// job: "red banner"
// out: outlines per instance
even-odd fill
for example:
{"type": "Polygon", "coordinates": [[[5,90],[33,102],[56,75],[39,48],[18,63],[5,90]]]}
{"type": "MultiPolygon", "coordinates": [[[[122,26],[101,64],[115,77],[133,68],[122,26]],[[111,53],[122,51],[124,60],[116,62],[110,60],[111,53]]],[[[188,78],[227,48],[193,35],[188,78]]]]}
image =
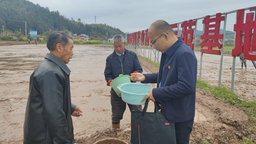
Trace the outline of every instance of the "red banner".
{"type": "Polygon", "coordinates": [[[145,46],[149,46],[149,39],[148,34],[148,30],[149,29],[145,30],[145,46]]]}
{"type": "Polygon", "coordinates": [[[141,32],[139,31],[138,30],[137,35],[136,45],[139,45],[139,41],[141,37],[141,32]]]}
{"type": "Polygon", "coordinates": [[[190,44],[190,47],[193,51],[194,49],[194,45],[193,41],[194,33],[194,29],[191,29],[193,28],[191,27],[196,25],[196,20],[188,20],[190,21],[185,21],[181,24],[182,32],[181,38],[182,38],[185,44],[190,44]]]}
{"type": "MultiPolygon", "coordinates": [[[[244,9],[237,11],[237,21],[235,25],[234,26],[234,31],[236,32],[236,36],[235,47],[232,51],[232,56],[234,56],[244,53],[244,57],[249,60],[256,61],[256,55],[254,54],[252,54],[252,52],[256,52],[256,38],[255,34],[256,26],[256,14],[252,13],[247,13],[246,16],[246,20],[244,24],[244,9]]],[[[250,9],[255,11],[255,7],[250,9]]]]}
{"type": "Polygon", "coordinates": [[[222,43],[218,40],[221,39],[223,39],[223,34],[219,34],[220,30],[220,25],[221,21],[224,21],[224,16],[221,16],[221,13],[217,13],[215,18],[210,18],[210,16],[206,16],[203,21],[204,27],[205,25],[205,30],[203,35],[200,38],[204,40],[200,43],[201,48],[206,47],[208,47],[208,49],[201,49],[201,52],[204,53],[217,54],[221,54],[221,51],[219,50],[215,50],[211,49],[214,47],[218,47],[220,49],[222,47],[222,43]],[[214,23],[216,24],[209,24],[211,23],[215,22],[214,23]]]}
{"type": "MultiPolygon", "coordinates": [[[[177,22],[176,24],[173,24],[169,25],[173,28],[171,29],[176,28],[178,27],[178,26],[177,22]]],[[[175,35],[178,35],[178,31],[173,31],[175,35]]]]}
{"type": "Polygon", "coordinates": [[[145,45],[144,41],[145,39],[145,35],[144,30],[142,30],[141,37],[141,45],[145,45]]]}

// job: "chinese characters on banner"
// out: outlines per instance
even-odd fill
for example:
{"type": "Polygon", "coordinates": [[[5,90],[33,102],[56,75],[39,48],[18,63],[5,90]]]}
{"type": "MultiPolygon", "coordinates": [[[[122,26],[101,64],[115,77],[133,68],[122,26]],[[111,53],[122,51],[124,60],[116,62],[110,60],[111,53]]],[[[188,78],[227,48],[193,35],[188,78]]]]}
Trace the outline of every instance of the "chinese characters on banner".
{"type": "MultiPolygon", "coordinates": [[[[236,36],[235,47],[232,51],[232,56],[234,56],[244,53],[244,57],[249,60],[256,61],[256,55],[254,54],[252,54],[252,52],[256,52],[256,37],[255,33],[256,27],[256,14],[255,14],[251,12],[246,14],[246,21],[244,24],[244,14],[245,10],[243,9],[237,11],[237,21],[235,25],[234,26],[234,31],[236,32],[236,36]]],[[[250,9],[255,11],[255,9],[256,7],[252,8],[250,9]]]]}
{"type": "Polygon", "coordinates": [[[129,44],[133,44],[132,43],[133,37],[132,39],[133,34],[131,32],[129,35],[129,44]]]}
{"type": "Polygon", "coordinates": [[[193,41],[194,33],[194,29],[191,29],[193,28],[191,27],[196,25],[196,20],[188,20],[190,21],[185,21],[181,24],[182,32],[181,38],[182,38],[185,44],[190,44],[190,47],[193,51],[194,49],[194,45],[193,41]]]}
{"type": "Polygon", "coordinates": [[[143,29],[142,31],[141,34],[141,45],[144,45],[145,34],[143,29]]]}
{"type": "Polygon", "coordinates": [[[219,39],[223,39],[223,34],[219,34],[220,30],[220,25],[221,21],[224,21],[224,16],[221,16],[221,13],[217,13],[215,18],[210,18],[210,16],[206,16],[203,21],[203,22],[205,29],[204,34],[200,38],[204,40],[200,43],[201,48],[206,47],[208,47],[208,49],[201,49],[201,52],[204,53],[217,54],[221,54],[221,51],[219,50],[215,50],[211,49],[214,47],[218,47],[220,49],[222,47],[222,43],[219,40],[219,39]],[[215,24],[210,24],[213,23],[215,24]]]}
{"type": "Polygon", "coordinates": [[[137,32],[136,32],[134,33],[133,34],[133,45],[137,45],[137,32]]]}
{"type": "MultiPolygon", "coordinates": [[[[171,29],[176,28],[178,27],[178,26],[177,22],[176,24],[173,24],[169,25],[173,28],[171,29]]],[[[173,31],[176,36],[178,35],[178,31],[173,31]]]]}
{"type": "MultiPolygon", "coordinates": [[[[253,11],[246,14],[246,19],[244,23],[245,14],[245,10],[243,9],[237,11],[237,21],[234,27],[234,31],[236,32],[236,36],[235,47],[232,51],[232,57],[243,53],[246,59],[256,61],[256,54],[251,53],[256,51],[256,36],[253,37],[256,29],[256,15],[253,11]]],[[[222,44],[219,40],[223,39],[223,34],[220,34],[220,24],[225,18],[221,13],[217,13],[215,17],[206,16],[203,21],[204,27],[204,33],[201,37],[202,41],[200,44],[202,53],[217,54],[221,54],[221,50],[213,50],[214,47],[221,49],[222,44]],[[207,49],[203,48],[207,46],[207,49]]],[[[193,39],[194,34],[194,30],[192,27],[196,25],[196,20],[188,20],[190,21],[185,21],[181,24],[182,32],[181,36],[185,44],[190,44],[190,48],[193,50],[194,46],[193,39]]],[[[128,34],[127,37],[127,44],[138,45],[140,41],[142,45],[149,46],[148,28],[147,30],[144,30],[128,34]]],[[[173,28],[178,28],[178,23],[169,25],[173,28]]],[[[174,31],[174,35],[178,35],[178,31],[174,31]]],[[[255,11],[256,7],[254,7],[249,10],[255,11]]]]}
{"type": "Polygon", "coordinates": [[[132,35],[133,37],[132,33],[130,34],[129,35],[129,44],[132,44],[132,35]]]}
{"type": "Polygon", "coordinates": [[[127,34],[127,44],[132,44],[130,43],[131,41],[131,34],[127,34]]]}
{"type": "Polygon", "coordinates": [[[138,46],[139,45],[140,37],[141,32],[139,31],[137,32],[137,36],[136,45],[138,46]]]}
{"type": "Polygon", "coordinates": [[[148,30],[149,29],[145,30],[145,46],[149,46],[149,39],[148,34],[148,30]]]}

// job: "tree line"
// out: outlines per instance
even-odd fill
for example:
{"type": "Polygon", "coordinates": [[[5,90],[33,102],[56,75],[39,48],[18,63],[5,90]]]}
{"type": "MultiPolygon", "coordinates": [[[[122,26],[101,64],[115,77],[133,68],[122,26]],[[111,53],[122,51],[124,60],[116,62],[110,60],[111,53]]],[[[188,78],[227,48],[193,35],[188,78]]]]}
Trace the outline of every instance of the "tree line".
{"type": "Polygon", "coordinates": [[[75,34],[86,34],[90,36],[90,38],[102,40],[106,40],[111,37],[112,37],[116,34],[120,34],[125,35],[122,31],[117,28],[114,28],[105,24],[83,24],[79,18],[76,22],[73,18],[69,19],[62,15],[57,11],[51,11],[47,8],[42,7],[38,4],[36,5],[26,0],[0,0],[0,27],[5,26],[3,27],[11,31],[25,31],[25,21],[27,21],[27,31],[33,30],[37,30],[38,34],[42,34],[48,31],[61,31],[68,30],[75,34]]]}

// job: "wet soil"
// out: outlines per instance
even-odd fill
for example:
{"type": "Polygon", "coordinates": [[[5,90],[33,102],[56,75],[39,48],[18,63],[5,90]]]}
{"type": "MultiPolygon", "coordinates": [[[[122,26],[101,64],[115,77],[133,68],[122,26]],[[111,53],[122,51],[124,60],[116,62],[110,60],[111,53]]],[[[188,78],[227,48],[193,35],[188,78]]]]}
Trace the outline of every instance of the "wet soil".
{"type": "MultiPolygon", "coordinates": [[[[110,87],[106,85],[104,78],[105,61],[107,56],[114,51],[109,47],[98,47],[87,45],[76,45],[74,49],[75,54],[68,66],[71,70],[71,74],[70,78],[71,86],[72,103],[80,107],[84,112],[83,116],[78,118],[74,117],[73,121],[75,138],[77,143],[86,144],[92,144],[97,141],[107,138],[115,138],[130,142],[130,115],[129,108],[125,111],[121,125],[121,129],[115,130],[111,129],[111,116],[110,93],[110,87]]],[[[27,45],[5,46],[0,46],[0,121],[0,126],[2,129],[0,132],[0,143],[7,144],[21,144],[23,137],[23,129],[24,117],[29,89],[29,78],[33,71],[42,60],[48,51],[44,44],[40,45],[27,45]]],[[[202,93],[197,90],[196,97],[196,112],[195,121],[191,137],[191,141],[198,142],[203,138],[205,138],[212,143],[239,143],[243,135],[242,132],[248,122],[248,116],[241,110],[230,106],[202,93]]],[[[145,61],[144,59],[139,59],[143,67],[144,73],[150,73],[157,72],[158,68],[145,61]]],[[[150,101],[148,111],[153,111],[154,107],[150,101]]],[[[204,76],[208,72],[204,72],[202,77],[208,78],[204,76]]],[[[219,71],[210,71],[217,73],[219,71]]]]}
{"type": "MultiPolygon", "coordinates": [[[[234,90],[234,93],[238,94],[240,96],[244,99],[248,101],[256,101],[256,70],[252,63],[252,62],[247,60],[247,69],[243,68],[241,68],[241,63],[239,57],[236,57],[235,68],[234,90]]],[[[218,86],[219,78],[219,72],[220,62],[221,56],[219,55],[204,54],[203,56],[202,71],[202,75],[201,79],[212,85],[218,86]]],[[[232,65],[233,61],[233,57],[229,56],[224,56],[223,61],[222,73],[221,78],[221,86],[223,86],[230,90],[231,90],[232,65]]],[[[194,53],[196,54],[198,61],[198,78],[199,80],[200,69],[200,65],[201,53],[199,52],[194,53]]]]}
{"type": "Polygon", "coordinates": [[[29,42],[17,41],[0,41],[0,46],[4,46],[17,45],[27,45],[28,43],[29,42]]]}

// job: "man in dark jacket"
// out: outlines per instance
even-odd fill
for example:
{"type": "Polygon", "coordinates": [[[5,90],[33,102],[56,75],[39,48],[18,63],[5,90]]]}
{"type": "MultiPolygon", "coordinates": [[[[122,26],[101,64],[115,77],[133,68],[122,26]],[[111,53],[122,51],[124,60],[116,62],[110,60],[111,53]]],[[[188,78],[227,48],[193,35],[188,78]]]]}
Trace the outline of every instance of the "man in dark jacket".
{"type": "MultiPolygon", "coordinates": [[[[113,40],[114,52],[107,57],[106,62],[105,73],[104,71],[105,78],[107,82],[107,85],[110,85],[110,82],[121,74],[126,75],[130,75],[131,73],[138,72],[142,73],[142,68],[138,59],[137,55],[133,52],[126,49],[125,48],[125,44],[123,36],[119,35],[113,36],[113,40]]],[[[126,108],[126,103],[117,95],[113,89],[112,87],[111,89],[111,96],[112,116],[112,127],[115,128],[120,128],[120,121],[123,117],[123,114],[126,108]]],[[[130,111],[141,111],[141,106],[133,105],[128,104],[130,111]]]]}
{"type": "Polygon", "coordinates": [[[141,81],[145,83],[157,83],[157,88],[152,89],[147,93],[149,93],[142,101],[147,99],[161,103],[162,110],[161,111],[167,120],[175,124],[176,138],[177,144],[189,144],[189,139],[191,131],[193,126],[195,111],[195,95],[196,91],[197,69],[197,60],[195,55],[193,51],[184,43],[182,39],[175,36],[171,27],[167,22],[160,20],[155,22],[150,26],[149,31],[149,37],[154,48],[162,53],[161,61],[159,71],[159,73],[151,74],[141,74],[137,73],[131,74],[137,77],[141,81]]]}
{"type": "Polygon", "coordinates": [[[245,69],[247,69],[246,60],[244,57],[244,53],[242,53],[238,56],[240,56],[241,66],[242,70],[243,68],[243,63],[245,65],[245,69]]]}
{"type": "Polygon", "coordinates": [[[51,53],[46,54],[45,58],[35,70],[32,74],[30,78],[29,94],[27,103],[24,126],[24,144],[71,144],[75,143],[73,131],[73,127],[71,115],[74,116],[82,116],[82,111],[75,105],[71,104],[70,89],[70,83],[69,79],[70,71],[66,64],[69,62],[73,55],[73,42],[72,37],[64,33],[54,32],[48,37],[47,46],[51,53]]]}

